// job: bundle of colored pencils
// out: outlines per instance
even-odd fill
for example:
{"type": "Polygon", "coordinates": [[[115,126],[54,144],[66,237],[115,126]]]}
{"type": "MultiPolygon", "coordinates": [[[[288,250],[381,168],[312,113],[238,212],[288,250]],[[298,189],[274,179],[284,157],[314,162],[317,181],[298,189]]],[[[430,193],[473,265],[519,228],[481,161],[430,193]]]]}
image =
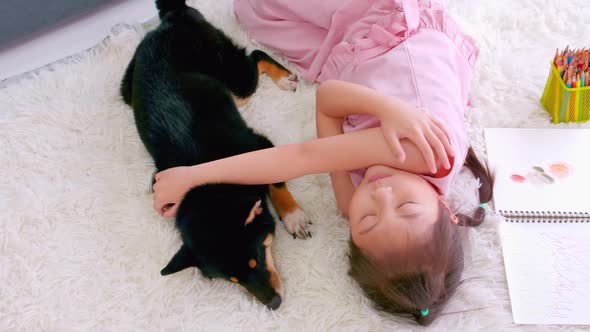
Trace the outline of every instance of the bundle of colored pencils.
{"type": "Polygon", "coordinates": [[[583,49],[579,50],[570,50],[568,45],[561,53],[557,48],[554,59],[554,63],[561,77],[568,88],[576,88],[590,86],[590,72],[589,68],[590,64],[590,50],[583,49]]]}

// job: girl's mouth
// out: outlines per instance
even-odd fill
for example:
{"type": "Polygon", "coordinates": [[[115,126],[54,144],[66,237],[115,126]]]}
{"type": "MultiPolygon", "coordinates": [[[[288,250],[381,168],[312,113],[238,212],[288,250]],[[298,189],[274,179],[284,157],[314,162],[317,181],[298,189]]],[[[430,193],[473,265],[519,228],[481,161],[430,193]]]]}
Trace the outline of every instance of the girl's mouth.
{"type": "Polygon", "coordinates": [[[387,178],[391,176],[390,174],[377,174],[370,177],[369,176],[368,183],[371,183],[381,179],[387,178]]]}

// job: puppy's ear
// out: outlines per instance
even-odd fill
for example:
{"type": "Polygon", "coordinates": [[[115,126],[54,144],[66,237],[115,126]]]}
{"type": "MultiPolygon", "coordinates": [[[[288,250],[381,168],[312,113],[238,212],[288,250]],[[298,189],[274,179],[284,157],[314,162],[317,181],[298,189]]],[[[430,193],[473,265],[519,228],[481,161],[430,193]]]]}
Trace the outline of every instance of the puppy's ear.
{"type": "Polygon", "coordinates": [[[246,220],[244,225],[247,225],[252,222],[255,218],[255,216],[260,214],[264,211],[263,210],[261,206],[261,199],[258,199],[254,204],[246,220]]]}
{"type": "Polygon", "coordinates": [[[196,266],[195,260],[193,258],[192,254],[188,248],[183,244],[182,246],[173,257],[164,269],[161,270],[160,274],[163,276],[175,273],[184,269],[188,267],[196,266]]]}

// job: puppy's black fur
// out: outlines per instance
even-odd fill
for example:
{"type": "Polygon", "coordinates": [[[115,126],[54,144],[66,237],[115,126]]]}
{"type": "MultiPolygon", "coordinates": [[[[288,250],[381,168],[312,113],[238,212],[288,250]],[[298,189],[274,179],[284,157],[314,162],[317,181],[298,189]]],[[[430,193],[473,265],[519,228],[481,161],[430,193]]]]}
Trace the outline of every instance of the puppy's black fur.
{"type": "MultiPolygon", "coordinates": [[[[232,95],[244,98],[254,93],[258,83],[258,62],[262,60],[276,64],[269,56],[258,50],[248,55],[220,31],[207,22],[200,12],[185,5],[183,0],[160,0],[156,2],[161,20],[160,26],[146,35],[138,47],[124,75],[121,91],[124,101],[133,107],[137,129],[144,144],[154,160],[158,171],[177,166],[193,165],[272,146],[270,141],[247,126],[237,110],[232,95]]],[[[270,193],[267,185],[224,185],[197,186],[187,193],[177,212],[176,223],[184,244],[160,274],[167,275],[192,266],[197,266],[205,277],[222,278],[239,283],[271,309],[276,309],[281,303],[281,285],[270,255],[270,245],[276,226],[264,198],[270,193]],[[257,200],[261,200],[262,213],[255,216],[254,221],[245,226],[245,221],[257,200]]]]}

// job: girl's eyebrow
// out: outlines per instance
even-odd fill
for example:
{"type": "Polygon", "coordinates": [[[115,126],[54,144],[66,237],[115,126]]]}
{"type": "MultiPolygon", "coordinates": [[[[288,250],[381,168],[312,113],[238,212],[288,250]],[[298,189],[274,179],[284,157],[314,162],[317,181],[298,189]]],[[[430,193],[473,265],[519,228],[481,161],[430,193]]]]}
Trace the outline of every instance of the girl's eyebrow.
{"type": "Polygon", "coordinates": [[[412,213],[400,216],[402,218],[407,219],[411,219],[421,215],[423,213],[419,212],[414,212],[416,213],[412,213]]]}

